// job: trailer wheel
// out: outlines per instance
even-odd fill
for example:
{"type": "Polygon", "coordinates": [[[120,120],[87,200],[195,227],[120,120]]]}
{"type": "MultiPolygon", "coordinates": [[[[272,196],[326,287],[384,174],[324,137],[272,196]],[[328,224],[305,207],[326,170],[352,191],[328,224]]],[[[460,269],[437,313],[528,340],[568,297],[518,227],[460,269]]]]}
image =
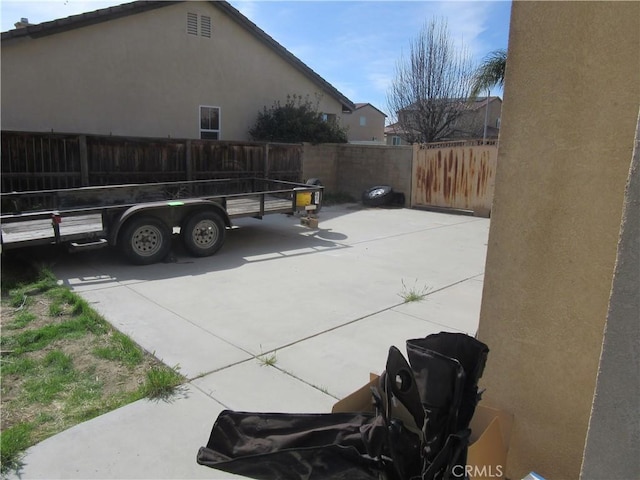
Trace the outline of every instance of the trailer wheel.
{"type": "Polygon", "coordinates": [[[181,232],[185,247],[192,255],[200,257],[213,255],[221,247],[224,242],[226,233],[224,221],[218,213],[211,211],[203,211],[190,216],[181,232]]]}
{"type": "Polygon", "coordinates": [[[387,205],[392,200],[393,196],[393,191],[391,187],[387,185],[382,185],[378,186],[375,186],[368,189],[362,194],[362,204],[373,207],[387,205]]]}
{"type": "Polygon", "coordinates": [[[144,265],[155,263],[164,259],[169,253],[171,246],[171,232],[164,222],[157,218],[149,216],[133,218],[126,224],[121,234],[120,241],[121,248],[126,257],[135,264],[144,265]]]}

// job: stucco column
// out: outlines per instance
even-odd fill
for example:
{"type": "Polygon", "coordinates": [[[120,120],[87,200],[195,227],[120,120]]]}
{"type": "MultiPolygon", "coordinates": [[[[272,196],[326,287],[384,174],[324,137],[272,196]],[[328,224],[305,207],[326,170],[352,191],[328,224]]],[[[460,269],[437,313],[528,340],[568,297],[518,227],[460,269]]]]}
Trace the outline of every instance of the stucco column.
{"type": "Polygon", "coordinates": [[[615,270],[596,388],[584,456],[581,476],[582,480],[609,479],[640,479],[640,457],[638,453],[640,446],[640,357],[638,350],[640,343],[640,119],[639,115],[636,134],[635,150],[629,173],[615,270]]]}
{"type": "MultiPolygon", "coordinates": [[[[513,2],[499,153],[480,322],[478,336],[491,350],[482,383],[485,401],[511,412],[515,417],[506,472],[509,478],[517,480],[533,470],[551,480],[579,478],[595,388],[615,264],[625,189],[633,149],[640,94],[640,2],[513,2]]],[[[609,432],[611,444],[616,443],[616,432],[609,432]]]]}

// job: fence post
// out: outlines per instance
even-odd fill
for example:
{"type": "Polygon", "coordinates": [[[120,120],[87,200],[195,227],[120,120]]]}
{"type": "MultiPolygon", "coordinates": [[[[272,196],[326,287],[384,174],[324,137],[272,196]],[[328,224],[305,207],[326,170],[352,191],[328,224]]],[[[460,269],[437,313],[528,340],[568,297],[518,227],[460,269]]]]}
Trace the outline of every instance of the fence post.
{"type": "Polygon", "coordinates": [[[80,165],[81,183],[82,186],[90,186],[89,179],[88,153],[87,144],[87,140],[86,135],[81,135],[78,137],[79,143],[80,165]]]}
{"type": "Polygon", "coordinates": [[[186,176],[186,180],[189,181],[193,180],[193,168],[192,163],[191,144],[191,140],[186,140],[185,163],[186,176]]]}
{"type": "Polygon", "coordinates": [[[264,149],[265,147],[264,162],[264,170],[263,175],[264,173],[264,178],[270,178],[269,172],[270,168],[269,161],[269,143],[266,143],[264,149]]]}

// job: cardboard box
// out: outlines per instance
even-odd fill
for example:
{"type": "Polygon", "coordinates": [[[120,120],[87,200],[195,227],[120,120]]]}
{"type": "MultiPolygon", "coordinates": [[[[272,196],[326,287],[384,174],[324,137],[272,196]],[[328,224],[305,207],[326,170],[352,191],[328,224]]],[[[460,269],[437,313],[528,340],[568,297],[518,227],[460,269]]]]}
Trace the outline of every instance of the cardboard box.
{"type": "Polygon", "coordinates": [[[319,218],[308,215],[301,218],[301,224],[308,227],[313,229],[318,228],[318,219],[319,218]]]}
{"type": "Polygon", "coordinates": [[[495,479],[505,479],[507,455],[513,419],[512,415],[504,411],[480,403],[476,408],[470,426],[472,431],[467,459],[469,477],[474,480],[495,479]]]}
{"type": "MultiPolygon", "coordinates": [[[[468,450],[466,474],[473,480],[503,480],[505,477],[507,454],[513,420],[513,416],[501,410],[482,404],[477,406],[470,425],[472,431],[468,450]]],[[[374,412],[374,406],[371,393],[371,386],[377,385],[379,376],[375,374],[370,374],[370,382],[334,404],[331,413],[346,412],[374,412]]],[[[464,479],[464,474],[459,477],[464,479]]]]}

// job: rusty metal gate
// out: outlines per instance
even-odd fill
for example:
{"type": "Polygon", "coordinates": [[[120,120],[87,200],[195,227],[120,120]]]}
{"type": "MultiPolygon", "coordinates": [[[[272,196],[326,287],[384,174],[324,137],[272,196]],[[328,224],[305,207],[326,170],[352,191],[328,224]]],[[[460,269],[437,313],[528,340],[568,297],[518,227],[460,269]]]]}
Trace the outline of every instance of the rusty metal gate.
{"type": "Polygon", "coordinates": [[[414,145],[412,180],[412,207],[427,207],[446,208],[470,211],[475,215],[489,217],[493,198],[498,145],[494,142],[472,141],[474,142],[456,142],[420,145],[414,145]]]}

